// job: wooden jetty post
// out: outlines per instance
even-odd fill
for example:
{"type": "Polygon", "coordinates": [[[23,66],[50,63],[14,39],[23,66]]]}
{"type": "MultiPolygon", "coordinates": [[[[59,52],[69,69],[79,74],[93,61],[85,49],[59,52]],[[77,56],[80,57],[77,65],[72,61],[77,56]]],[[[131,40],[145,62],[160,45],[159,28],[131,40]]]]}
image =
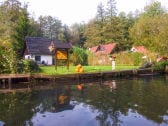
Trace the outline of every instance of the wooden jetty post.
{"type": "MultiPolygon", "coordinates": [[[[28,74],[1,74],[0,76],[0,80],[2,80],[4,86],[5,84],[6,81],[4,80],[7,80],[8,88],[10,91],[12,88],[12,79],[20,79],[27,78],[28,81],[30,81],[30,76],[32,75],[28,74]]],[[[6,87],[4,87],[4,88],[5,88],[6,87]]]]}
{"type": "Polygon", "coordinates": [[[8,87],[10,91],[12,88],[11,81],[12,83],[11,78],[8,78],[8,86],[10,87],[8,87]]]}

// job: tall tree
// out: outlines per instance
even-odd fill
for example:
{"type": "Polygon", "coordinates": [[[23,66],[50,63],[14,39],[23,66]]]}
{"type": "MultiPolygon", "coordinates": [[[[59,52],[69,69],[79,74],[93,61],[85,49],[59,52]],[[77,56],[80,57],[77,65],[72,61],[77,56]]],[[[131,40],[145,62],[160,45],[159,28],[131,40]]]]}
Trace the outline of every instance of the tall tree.
{"type": "Polygon", "coordinates": [[[103,2],[99,3],[99,5],[97,7],[97,16],[96,14],[97,21],[99,21],[102,25],[105,19],[105,12],[104,5],[101,3],[103,2]]]}
{"type": "Polygon", "coordinates": [[[14,39],[14,43],[12,44],[14,49],[14,51],[16,51],[18,55],[19,58],[23,57],[22,56],[24,45],[25,41],[25,37],[29,35],[29,30],[30,26],[29,23],[29,19],[27,9],[27,5],[25,5],[25,6],[22,10],[21,8],[20,15],[18,21],[14,30],[15,30],[14,35],[12,35],[14,39]]]}
{"type": "Polygon", "coordinates": [[[97,22],[97,26],[99,33],[98,33],[100,37],[100,40],[98,40],[99,44],[102,44],[104,40],[103,37],[104,30],[103,32],[104,29],[103,26],[104,28],[105,18],[105,12],[104,5],[102,3],[98,3],[100,4],[97,6],[97,16],[96,14],[97,22]]]}
{"type": "Polygon", "coordinates": [[[15,28],[18,21],[20,15],[21,3],[17,0],[7,0],[3,2],[0,6],[0,33],[1,38],[6,41],[6,40],[11,43],[13,42],[11,41],[13,41],[11,37],[14,33],[14,28],[15,28]]]}
{"type": "Polygon", "coordinates": [[[133,40],[135,45],[143,45],[147,47],[149,49],[157,53],[165,54],[168,53],[167,48],[168,50],[167,33],[167,23],[168,17],[166,13],[165,15],[160,7],[160,4],[156,3],[152,3],[150,7],[149,5],[148,8],[152,8],[152,9],[148,9],[141,15],[139,19],[135,24],[130,30],[130,35],[133,40]],[[158,5],[157,6],[153,6],[156,5],[158,5]],[[159,8],[158,6],[159,5],[159,8]],[[154,7],[154,10],[153,8],[154,7]],[[161,12],[163,13],[160,13],[161,12]]]}
{"type": "Polygon", "coordinates": [[[0,6],[0,41],[0,73],[12,73],[16,72],[16,64],[17,62],[16,55],[12,47],[12,46],[14,43],[15,42],[12,36],[15,34],[15,29],[17,25],[17,23],[19,19],[21,7],[21,3],[17,0],[7,0],[3,2],[2,2],[0,6]]]}
{"type": "Polygon", "coordinates": [[[39,36],[37,37],[43,37],[43,32],[40,26],[39,22],[35,21],[35,19],[33,18],[29,18],[29,26],[30,24],[29,29],[29,36],[35,37],[39,36]]]}
{"type": "Polygon", "coordinates": [[[79,46],[80,38],[80,25],[76,23],[74,24],[70,27],[70,37],[71,35],[70,41],[71,41],[73,45],[79,46]]]}
{"type": "Polygon", "coordinates": [[[70,31],[68,26],[66,25],[63,26],[63,31],[62,40],[66,42],[70,42],[70,31]]]}
{"type": "Polygon", "coordinates": [[[152,17],[156,16],[163,15],[166,11],[162,8],[161,3],[156,1],[157,2],[153,2],[149,5],[144,8],[144,12],[145,11],[142,15],[143,16],[147,16],[152,17]]]}
{"type": "Polygon", "coordinates": [[[115,11],[117,11],[116,7],[116,3],[115,0],[108,0],[107,4],[106,15],[107,19],[110,19],[111,22],[111,18],[115,16],[116,16],[117,12],[115,11]]]}
{"type": "Polygon", "coordinates": [[[59,34],[62,34],[62,25],[61,21],[56,18],[49,16],[40,16],[38,20],[39,20],[39,22],[41,29],[43,32],[43,37],[44,37],[56,40],[60,40],[59,36],[60,37],[61,35],[59,34]]]}
{"type": "Polygon", "coordinates": [[[103,30],[102,29],[103,35],[104,43],[110,43],[116,41],[114,42],[118,41],[118,33],[119,29],[118,29],[119,27],[118,26],[119,20],[117,16],[116,15],[116,4],[115,0],[108,0],[107,3],[107,7],[105,13],[105,20],[103,30]]]}
{"type": "Polygon", "coordinates": [[[92,19],[94,20],[90,20],[88,24],[86,25],[85,26],[84,36],[86,37],[86,41],[84,45],[85,47],[89,47],[96,46],[98,45],[100,40],[102,40],[102,36],[100,36],[99,24],[98,24],[96,19],[92,19]]]}

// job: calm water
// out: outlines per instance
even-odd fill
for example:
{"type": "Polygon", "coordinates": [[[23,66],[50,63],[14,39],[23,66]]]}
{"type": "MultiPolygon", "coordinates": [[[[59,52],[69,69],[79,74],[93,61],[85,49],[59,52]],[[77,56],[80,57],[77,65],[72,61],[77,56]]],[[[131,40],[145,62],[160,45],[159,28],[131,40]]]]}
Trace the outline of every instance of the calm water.
{"type": "Polygon", "coordinates": [[[103,80],[98,80],[95,82],[85,83],[81,86],[82,85],[61,85],[53,86],[53,89],[50,89],[30,92],[18,93],[4,94],[0,94],[0,126],[4,123],[7,124],[4,126],[168,126],[168,76],[164,76],[154,77],[150,76],[143,78],[121,79],[113,80],[109,79],[103,80]]]}

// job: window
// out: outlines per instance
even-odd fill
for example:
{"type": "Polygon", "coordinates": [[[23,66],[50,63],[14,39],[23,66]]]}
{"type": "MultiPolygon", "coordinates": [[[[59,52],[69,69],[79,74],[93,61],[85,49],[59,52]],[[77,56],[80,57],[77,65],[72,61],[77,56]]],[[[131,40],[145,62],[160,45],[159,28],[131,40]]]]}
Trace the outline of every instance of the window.
{"type": "Polygon", "coordinates": [[[35,56],[35,61],[40,62],[41,62],[41,56],[35,56]]]}

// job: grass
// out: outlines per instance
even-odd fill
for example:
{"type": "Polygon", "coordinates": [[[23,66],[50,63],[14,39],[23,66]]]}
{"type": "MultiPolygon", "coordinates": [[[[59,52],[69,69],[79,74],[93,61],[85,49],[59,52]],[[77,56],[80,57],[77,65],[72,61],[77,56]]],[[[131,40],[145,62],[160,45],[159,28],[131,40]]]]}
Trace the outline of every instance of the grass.
{"type": "MultiPolygon", "coordinates": [[[[66,66],[58,66],[56,71],[55,69],[55,66],[40,66],[41,71],[37,73],[52,75],[55,74],[69,74],[78,73],[75,71],[76,67],[77,66],[69,66],[69,70],[68,71],[66,66]]],[[[91,72],[106,71],[111,71],[112,69],[112,67],[110,66],[83,66],[84,72],[85,73],[91,72]]],[[[135,69],[139,67],[140,66],[129,66],[119,65],[118,67],[117,65],[115,70],[126,70],[135,69]]]]}

